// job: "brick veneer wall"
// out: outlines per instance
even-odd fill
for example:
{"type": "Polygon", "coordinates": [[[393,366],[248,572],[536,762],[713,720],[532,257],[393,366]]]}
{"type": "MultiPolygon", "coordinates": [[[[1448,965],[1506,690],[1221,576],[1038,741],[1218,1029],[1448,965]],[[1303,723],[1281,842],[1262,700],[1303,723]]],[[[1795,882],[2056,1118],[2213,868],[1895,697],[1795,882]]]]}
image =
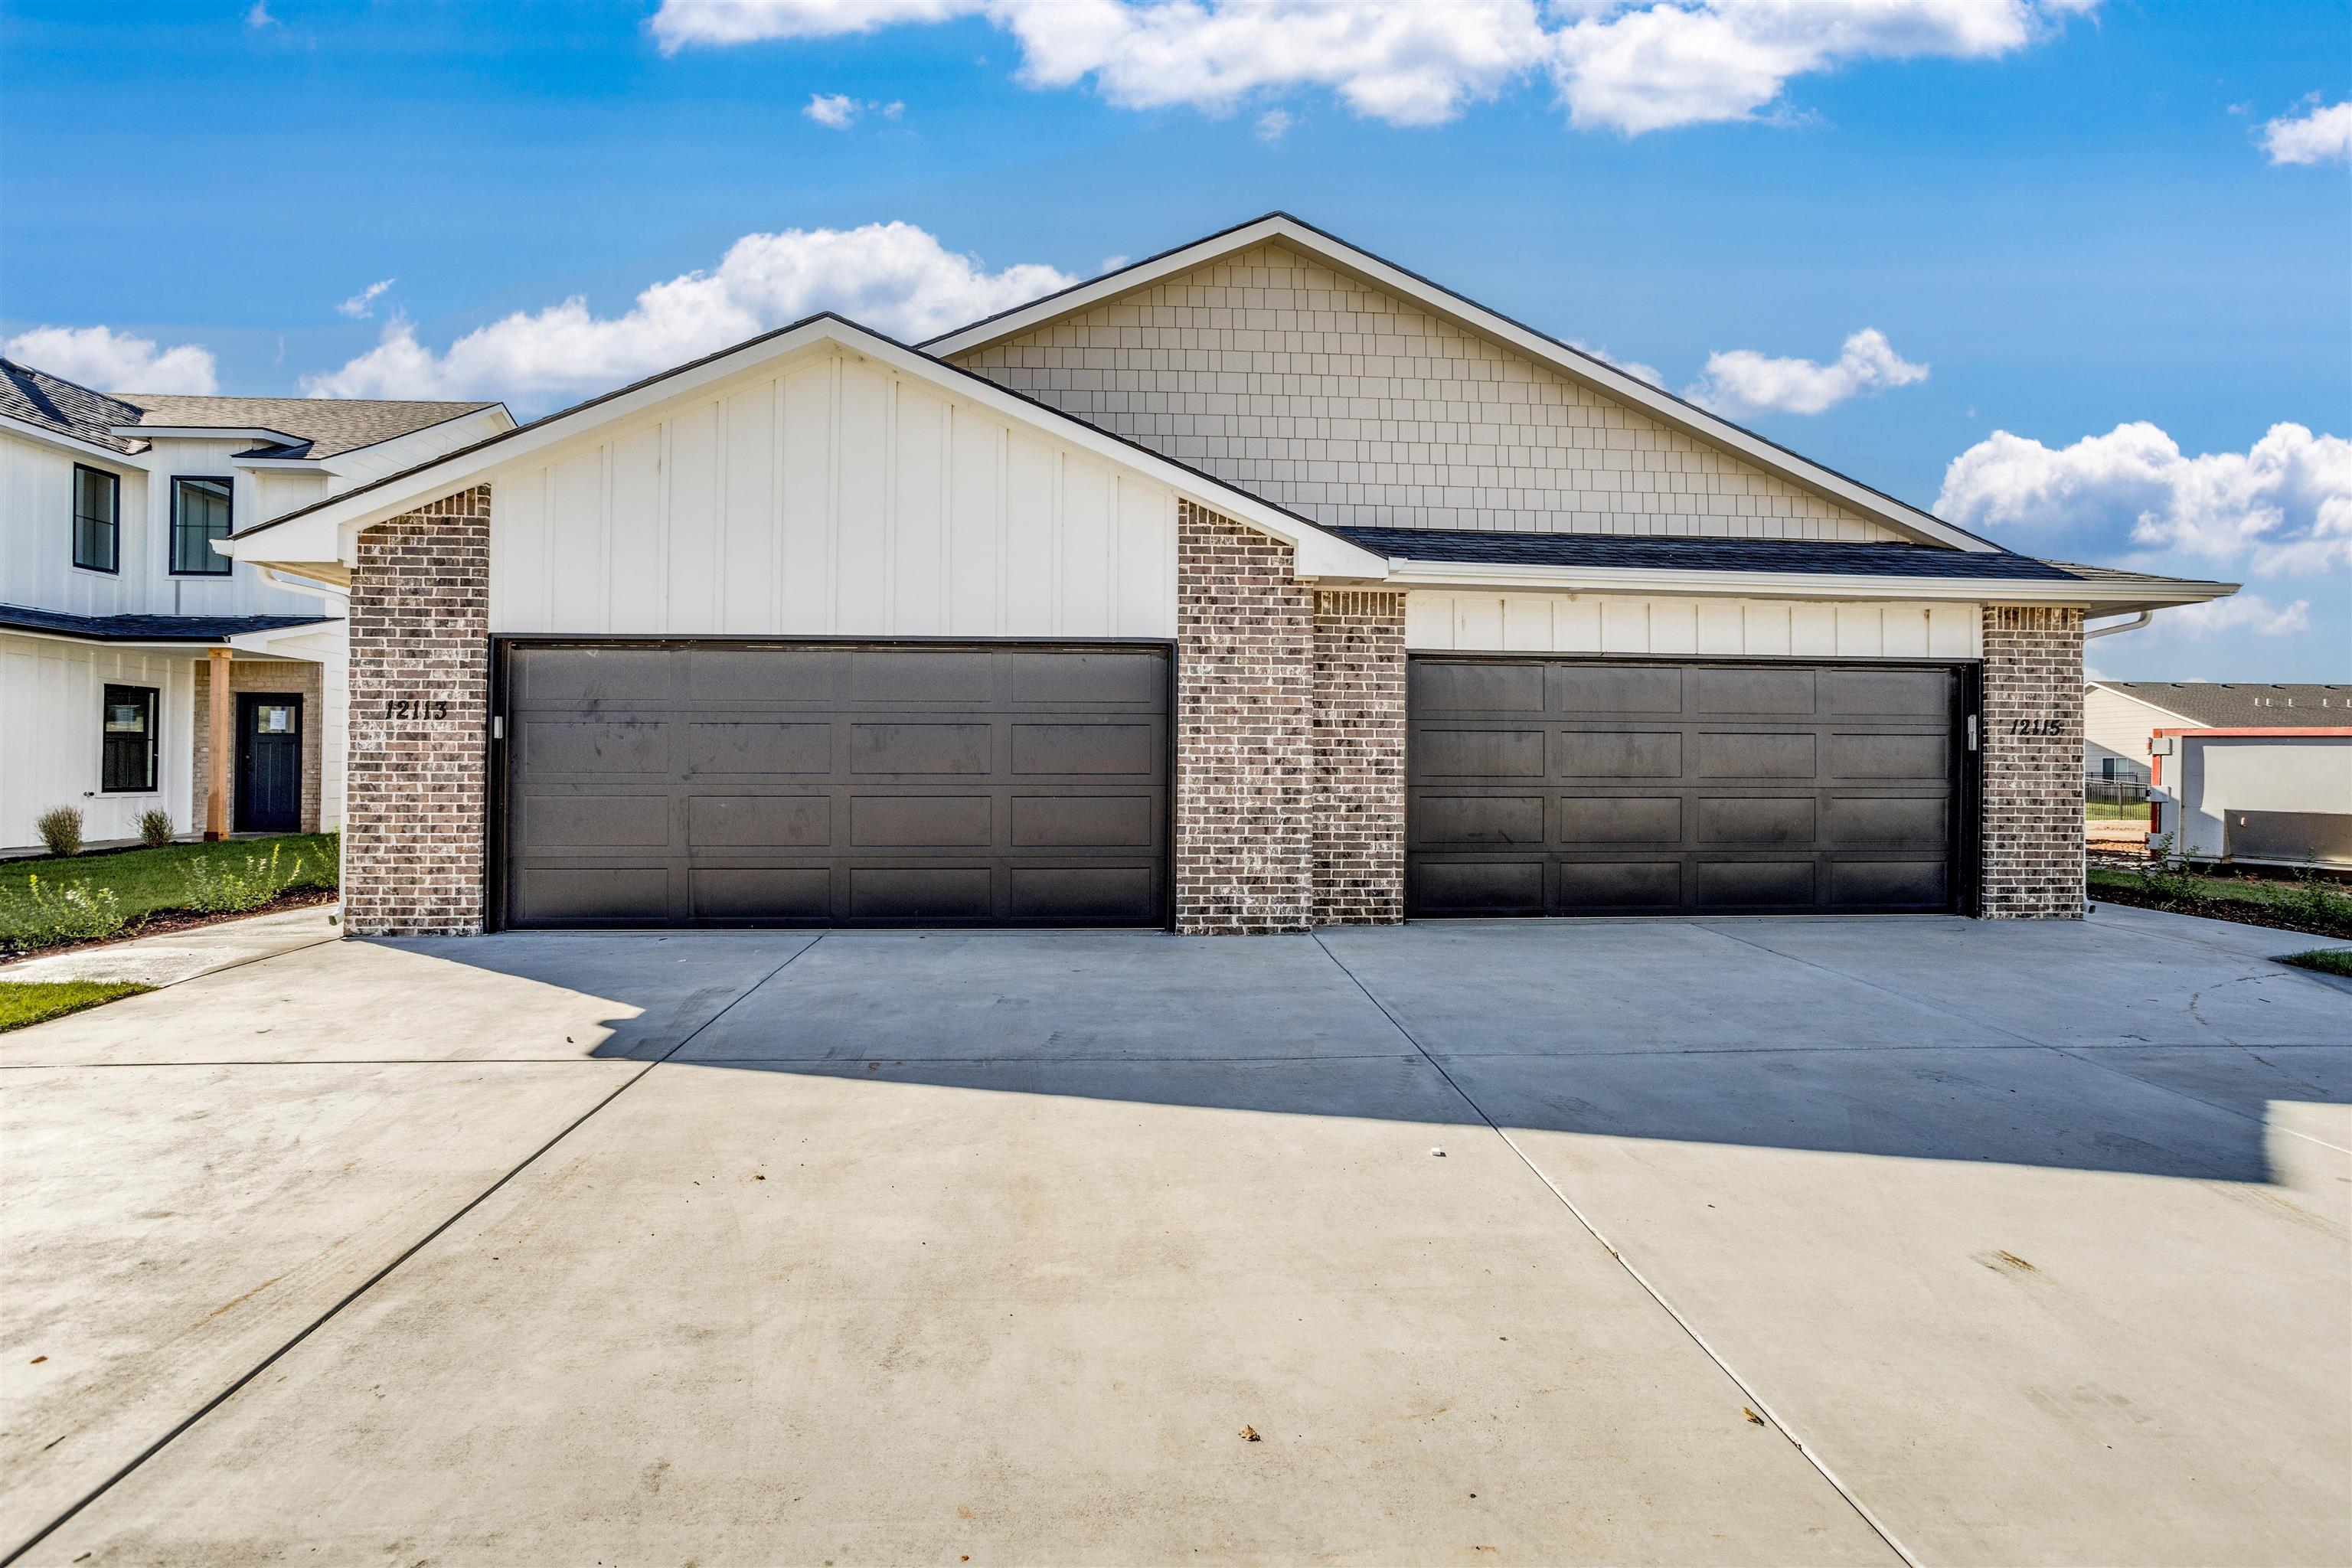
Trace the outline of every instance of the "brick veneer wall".
{"type": "Polygon", "coordinates": [[[2083,796],[2083,612],[2077,608],[1987,605],[1983,611],[1983,841],[1981,909],[1987,918],[2081,918],[2084,910],[2085,835],[2083,796]]]}
{"type": "MultiPolygon", "coordinates": [[[[309,661],[232,659],[228,667],[231,695],[247,692],[295,693],[303,696],[299,830],[308,833],[320,829],[324,738],[330,721],[324,701],[321,666],[309,661]]],[[[210,728],[210,661],[200,658],[193,663],[194,698],[193,714],[194,754],[190,824],[200,832],[205,822],[209,795],[210,728]]],[[[228,773],[229,829],[236,832],[235,805],[237,773],[236,738],[233,721],[228,773]]]]}
{"type": "Polygon", "coordinates": [[[1256,933],[1306,930],[1313,917],[1312,804],[1317,782],[1312,735],[1314,594],[1295,580],[1291,547],[1183,501],[1178,521],[1177,748],[1175,762],[1175,915],[1178,931],[1192,933],[1256,933]]]}
{"type": "Polygon", "coordinates": [[[1313,919],[1317,924],[1382,924],[1402,921],[1403,902],[1405,706],[1404,596],[1401,592],[1322,591],[1315,595],[1313,734],[1315,757],[1313,919]]]}
{"type": "Polygon", "coordinates": [[[484,821],[488,787],[489,488],[483,486],[451,496],[360,533],[351,594],[347,792],[342,884],[345,930],[352,935],[475,934],[484,924],[484,821]],[[447,704],[404,718],[390,717],[387,705],[402,701],[447,704]]]}

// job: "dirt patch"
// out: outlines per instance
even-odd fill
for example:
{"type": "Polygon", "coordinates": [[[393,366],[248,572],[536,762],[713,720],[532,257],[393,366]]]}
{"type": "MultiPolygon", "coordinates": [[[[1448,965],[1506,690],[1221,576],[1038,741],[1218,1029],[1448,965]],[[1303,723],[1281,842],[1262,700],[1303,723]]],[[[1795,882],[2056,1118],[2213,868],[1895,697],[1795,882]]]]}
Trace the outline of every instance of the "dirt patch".
{"type": "Polygon", "coordinates": [[[68,942],[30,951],[0,953],[0,972],[16,963],[90,949],[118,945],[126,942],[335,902],[341,895],[337,889],[303,889],[285,892],[268,903],[252,910],[229,913],[204,913],[184,910],[153,911],[112,936],[100,940],[68,942]]]}

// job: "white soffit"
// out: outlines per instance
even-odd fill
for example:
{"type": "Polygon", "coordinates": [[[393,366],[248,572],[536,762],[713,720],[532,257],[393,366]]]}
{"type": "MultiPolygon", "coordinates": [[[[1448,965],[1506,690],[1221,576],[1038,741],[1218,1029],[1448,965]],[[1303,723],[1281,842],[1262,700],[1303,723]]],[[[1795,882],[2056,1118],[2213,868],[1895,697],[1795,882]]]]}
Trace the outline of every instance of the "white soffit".
{"type": "Polygon", "coordinates": [[[1635,407],[1654,418],[1920,541],[1970,552],[1996,552],[1999,547],[1789,450],[1664,391],[1284,213],[1275,213],[924,342],[922,351],[948,359],[1035,329],[1221,258],[1272,241],[1284,244],[1346,275],[1395,295],[1438,317],[1635,407]]]}

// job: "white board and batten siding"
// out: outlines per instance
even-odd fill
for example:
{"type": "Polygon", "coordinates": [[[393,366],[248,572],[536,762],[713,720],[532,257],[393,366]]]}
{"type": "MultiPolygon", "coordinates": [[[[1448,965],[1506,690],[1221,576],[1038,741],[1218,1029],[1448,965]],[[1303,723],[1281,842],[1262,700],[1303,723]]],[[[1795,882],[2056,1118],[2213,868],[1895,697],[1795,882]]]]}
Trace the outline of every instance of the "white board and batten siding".
{"type": "Polygon", "coordinates": [[[496,634],[1087,639],[1173,637],[1175,627],[1175,495],[1169,488],[853,354],[835,353],[649,413],[643,421],[492,475],[491,629],[496,634]]]}
{"type": "Polygon", "coordinates": [[[1974,604],[1855,603],[1596,595],[1496,595],[1414,591],[1406,597],[1406,644],[1413,651],[1579,653],[1670,657],[1967,659],[1981,655],[1981,609],[1974,604]]]}
{"type": "Polygon", "coordinates": [[[110,647],[52,638],[0,634],[0,847],[26,847],[39,842],[33,822],[44,810],[61,805],[79,807],[84,812],[84,837],[90,844],[138,837],[138,816],[159,805],[170,812],[177,827],[187,828],[193,784],[192,719],[195,670],[202,650],[110,647]],[[109,682],[156,689],[160,737],[158,786],[154,791],[110,793],[101,790],[102,703],[109,682]]]}

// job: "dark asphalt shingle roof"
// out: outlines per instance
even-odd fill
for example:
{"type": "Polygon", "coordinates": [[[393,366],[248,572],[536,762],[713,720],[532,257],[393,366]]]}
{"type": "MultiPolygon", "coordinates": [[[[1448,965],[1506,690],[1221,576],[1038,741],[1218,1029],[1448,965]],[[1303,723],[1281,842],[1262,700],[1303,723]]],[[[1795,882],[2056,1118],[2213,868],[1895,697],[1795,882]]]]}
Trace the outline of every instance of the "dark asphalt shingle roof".
{"type": "Polygon", "coordinates": [[[2006,552],[1968,552],[1929,545],[1741,539],[1341,527],[1331,531],[1382,556],[1435,563],[1664,570],[1802,574],[2055,583],[2164,584],[2175,579],[2044,560],[2006,552]]]}
{"type": "Polygon", "coordinates": [[[0,629],[43,632],[103,641],[184,641],[194,643],[216,643],[228,637],[254,632],[322,624],[337,617],[264,615],[234,616],[136,615],[91,616],[24,606],[0,605],[0,629]]]}
{"type": "Polygon", "coordinates": [[[142,412],[138,406],[12,361],[0,358],[0,414],[118,452],[131,452],[139,443],[110,435],[109,426],[135,422],[142,412]]]}
{"type": "Polygon", "coordinates": [[[2101,681],[2093,684],[2137,699],[2203,726],[2216,728],[2352,727],[2352,685],[2203,682],[2101,681]]]}
{"type": "Polygon", "coordinates": [[[141,425],[158,427],[267,428],[299,438],[300,446],[260,447],[265,455],[323,458],[394,438],[468,414],[498,406],[492,402],[239,397],[165,394],[106,395],[13,361],[0,360],[0,413],[114,451],[129,453],[141,447],[141,439],[112,435],[110,426],[141,425]]]}

